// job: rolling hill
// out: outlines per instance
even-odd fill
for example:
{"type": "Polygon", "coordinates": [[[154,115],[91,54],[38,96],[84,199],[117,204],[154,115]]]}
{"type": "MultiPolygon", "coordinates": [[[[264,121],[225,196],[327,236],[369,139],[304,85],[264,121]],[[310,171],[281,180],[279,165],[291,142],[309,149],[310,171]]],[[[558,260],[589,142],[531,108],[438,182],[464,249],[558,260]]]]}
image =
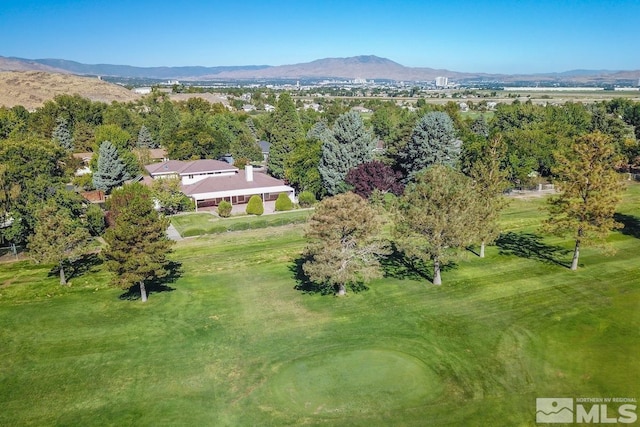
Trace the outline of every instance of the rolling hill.
{"type": "Polygon", "coordinates": [[[21,105],[30,110],[42,106],[44,102],[60,94],[77,94],[95,101],[100,101],[109,103],[113,101],[125,102],[136,100],[140,96],[121,86],[92,78],[73,75],[40,71],[9,71],[0,73],[0,106],[11,107],[17,105],[21,105]]]}

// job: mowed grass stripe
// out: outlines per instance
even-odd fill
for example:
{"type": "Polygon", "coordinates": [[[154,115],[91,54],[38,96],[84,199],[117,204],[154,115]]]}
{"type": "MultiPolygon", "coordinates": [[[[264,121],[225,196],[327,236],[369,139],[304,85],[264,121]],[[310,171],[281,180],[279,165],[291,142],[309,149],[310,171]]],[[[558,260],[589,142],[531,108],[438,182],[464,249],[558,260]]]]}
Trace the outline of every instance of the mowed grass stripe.
{"type": "MultiPolygon", "coordinates": [[[[535,398],[551,396],[591,396],[634,397],[640,373],[634,356],[640,353],[640,298],[637,256],[640,239],[617,232],[609,239],[618,252],[605,258],[598,249],[585,249],[577,273],[553,262],[502,253],[499,247],[489,247],[486,260],[470,254],[444,273],[441,288],[411,276],[393,275],[370,283],[370,290],[340,298],[296,292],[293,266],[304,246],[302,226],[296,225],[186,239],[177,244],[172,258],[182,263],[183,275],[173,284],[174,291],[151,294],[148,304],[117,299],[123,291],[108,287],[108,276],[100,265],[73,279],[71,288],[60,288],[55,276],[47,277],[48,267],[19,263],[0,266],[0,358],[0,424],[5,425],[414,425],[535,425],[535,398]],[[399,385],[389,368],[421,381],[406,379],[399,385]],[[315,379],[306,383],[306,372],[315,379]]],[[[535,233],[542,217],[542,200],[514,200],[505,215],[505,223],[513,233],[535,233]]],[[[640,187],[632,185],[620,211],[633,216],[640,200],[640,187]]],[[[543,244],[571,249],[569,239],[543,238],[543,244]]]]}

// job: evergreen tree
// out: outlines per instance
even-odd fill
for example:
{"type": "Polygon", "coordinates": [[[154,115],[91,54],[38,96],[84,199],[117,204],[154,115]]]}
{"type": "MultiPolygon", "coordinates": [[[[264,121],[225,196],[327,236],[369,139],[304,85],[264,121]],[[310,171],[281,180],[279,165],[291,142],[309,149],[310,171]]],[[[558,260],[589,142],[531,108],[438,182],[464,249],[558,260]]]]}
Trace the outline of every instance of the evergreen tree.
{"type": "Polygon", "coordinates": [[[70,259],[81,254],[86,249],[90,236],[86,226],[78,219],[74,217],[70,210],[63,206],[58,205],[52,197],[36,214],[37,222],[34,230],[34,234],[29,237],[28,246],[30,255],[38,262],[57,263],[61,285],[67,285],[64,268],[64,264],[70,259]]]}
{"type": "Polygon", "coordinates": [[[377,239],[381,225],[374,209],[366,201],[354,193],[348,192],[324,200],[316,206],[314,214],[310,217],[306,234],[308,241],[305,251],[306,261],[303,265],[303,270],[311,281],[319,285],[321,291],[333,291],[340,295],[345,295],[347,286],[353,286],[381,275],[379,259],[388,252],[387,245],[377,239]]]}
{"type": "Polygon", "coordinates": [[[358,112],[350,111],[338,117],[331,132],[321,132],[322,148],[320,163],[318,168],[325,188],[330,195],[338,194],[345,189],[344,180],[349,170],[372,159],[375,142],[371,133],[365,126],[358,112]]]}
{"type": "Polygon", "coordinates": [[[619,159],[615,152],[615,146],[609,137],[597,131],[580,137],[566,153],[556,152],[555,156],[557,164],[553,171],[557,177],[556,185],[561,194],[549,199],[549,216],[543,227],[547,231],[560,236],[571,235],[575,242],[571,271],[577,269],[579,260],[579,251],[582,244],[589,243],[598,243],[603,244],[610,231],[622,226],[613,219],[616,207],[620,200],[623,187],[614,168],[619,159]]]}
{"type": "Polygon", "coordinates": [[[449,166],[434,165],[415,174],[414,181],[406,187],[403,196],[399,199],[395,233],[397,238],[396,244],[409,259],[418,259],[424,262],[432,262],[434,271],[433,285],[441,285],[441,265],[457,253],[455,252],[471,244],[476,237],[476,230],[473,226],[476,215],[478,198],[475,193],[472,180],[449,166]]]}
{"type": "Polygon", "coordinates": [[[164,100],[160,112],[159,140],[161,146],[168,148],[180,125],[180,121],[178,113],[175,109],[171,101],[167,100],[164,100]]]}
{"type": "Polygon", "coordinates": [[[157,148],[157,145],[153,139],[150,132],[146,126],[142,125],[138,134],[137,145],[138,148],[157,148]]]}
{"type": "Polygon", "coordinates": [[[62,117],[58,117],[56,122],[56,126],[53,131],[52,136],[53,141],[59,144],[67,151],[72,151],[74,148],[74,144],[73,139],[69,130],[67,120],[62,117]]]}
{"type": "Polygon", "coordinates": [[[416,173],[429,166],[437,164],[452,166],[456,164],[460,155],[461,147],[460,141],[456,139],[456,131],[453,122],[447,113],[441,112],[431,112],[424,115],[416,125],[409,141],[399,154],[399,164],[403,170],[407,179],[411,179],[416,173]]]}
{"type": "Polygon", "coordinates": [[[123,184],[130,176],[126,170],[126,166],[119,157],[117,148],[108,141],[104,141],[100,146],[98,156],[97,169],[93,174],[93,184],[96,189],[110,193],[112,189],[123,184]]]}
{"type": "Polygon", "coordinates": [[[268,169],[270,174],[275,177],[281,179],[285,177],[285,163],[290,153],[294,148],[296,143],[303,138],[303,132],[299,117],[296,111],[293,101],[288,93],[282,93],[279,98],[273,115],[270,129],[269,142],[271,142],[268,163],[268,169]]]}
{"type": "Polygon", "coordinates": [[[149,189],[138,183],[134,183],[113,191],[109,203],[111,217],[114,225],[107,230],[104,237],[108,245],[104,252],[107,268],[116,275],[115,283],[122,288],[127,289],[135,285],[139,286],[142,303],[147,300],[146,284],[153,280],[165,277],[168,273],[169,262],[167,256],[171,250],[172,241],[168,239],[166,232],[169,222],[166,217],[161,217],[154,208],[154,204],[149,189]]]}
{"type": "Polygon", "coordinates": [[[484,114],[474,119],[470,126],[471,132],[479,136],[485,137],[485,138],[489,136],[489,125],[486,120],[484,114]]]}

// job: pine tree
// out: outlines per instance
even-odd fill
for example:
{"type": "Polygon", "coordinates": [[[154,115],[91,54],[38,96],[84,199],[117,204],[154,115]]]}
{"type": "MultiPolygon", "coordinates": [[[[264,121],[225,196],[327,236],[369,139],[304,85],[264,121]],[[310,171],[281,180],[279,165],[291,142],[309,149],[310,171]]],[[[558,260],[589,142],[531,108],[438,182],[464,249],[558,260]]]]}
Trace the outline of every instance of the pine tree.
{"type": "Polygon", "coordinates": [[[153,139],[150,132],[146,126],[142,125],[138,134],[137,145],[138,148],[157,148],[157,145],[153,139]]]}
{"type": "Polygon", "coordinates": [[[407,179],[411,179],[416,173],[429,166],[437,164],[452,166],[456,164],[460,155],[461,147],[460,141],[456,139],[456,131],[453,122],[447,113],[441,112],[430,112],[423,116],[416,125],[409,141],[399,154],[399,164],[403,170],[407,179]]]}
{"type": "Polygon", "coordinates": [[[64,268],[64,264],[70,259],[81,254],[86,248],[90,235],[85,225],[78,219],[74,217],[69,209],[56,203],[54,199],[50,199],[36,214],[37,221],[33,234],[29,237],[28,246],[30,255],[38,262],[56,263],[59,271],[61,285],[67,285],[64,268]]]}
{"type": "Polygon", "coordinates": [[[99,155],[97,163],[97,169],[93,174],[93,184],[96,189],[110,193],[112,189],[123,184],[130,176],[126,170],[126,166],[120,158],[116,147],[108,141],[101,142],[99,150],[99,155]]]}
{"type": "Polygon", "coordinates": [[[374,209],[362,198],[354,193],[349,192],[325,199],[316,206],[315,211],[309,220],[307,231],[305,237],[309,240],[305,250],[306,261],[303,265],[303,270],[312,282],[318,284],[323,291],[333,291],[340,295],[345,295],[347,286],[368,281],[381,275],[379,259],[388,252],[387,245],[378,239],[381,224],[374,209]]]}
{"type": "Polygon", "coordinates": [[[341,115],[336,121],[331,131],[321,133],[322,143],[322,150],[319,171],[324,186],[328,193],[332,195],[338,194],[344,190],[344,181],[348,171],[363,163],[372,160],[373,152],[375,145],[374,139],[370,131],[366,128],[358,112],[351,111],[341,115]]]}
{"type": "Polygon", "coordinates": [[[69,130],[67,120],[62,117],[58,117],[56,121],[56,126],[52,133],[52,137],[53,141],[59,144],[67,151],[72,151],[74,148],[74,144],[72,136],[69,130]]]}
{"type": "Polygon", "coordinates": [[[127,289],[135,285],[139,286],[142,303],[147,300],[146,285],[151,281],[164,277],[168,274],[169,261],[166,256],[170,253],[173,242],[168,239],[166,232],[169,222],[166,217],[161,217],[155,209],[150,190],[138,183],[134,183],[113,191],[109,203],[109,208],[114,225],[107,230],[104,237],[108,245],[104,252],[107,268],[116,275],[115,283],[122,288],[127,289]]]}
{"type": "Polygon", "coordinates": [[[615,152],[615,146],[610,137],[599,132],[594,132],[583,136],[576,141],[567,153],[555,152],[556,166],[553,171],[557,178],[556,185],[561,194],[548,200],[549,217],[543,226],[544,230],[560,236],[571,235],[575,242],[574,253],[570,270],[577,270],[581,245],[591,243],[603,244],[610,231],[621,227],[614,219],[614,214],[621,197],[623,187],[614,168],[619,159],[615,152]]]}
{"type": "Polygon", "coordinates": [[[273,176],[280,179],[284,178],[285,170],[285,164],[296,143],[304,137],[301,123],[293,102],[289,94],[285,92],[280,95],[274,112],[272,118],[269,140],[271,144],[269,153],[268,166],[269,173],[273,176]]]}

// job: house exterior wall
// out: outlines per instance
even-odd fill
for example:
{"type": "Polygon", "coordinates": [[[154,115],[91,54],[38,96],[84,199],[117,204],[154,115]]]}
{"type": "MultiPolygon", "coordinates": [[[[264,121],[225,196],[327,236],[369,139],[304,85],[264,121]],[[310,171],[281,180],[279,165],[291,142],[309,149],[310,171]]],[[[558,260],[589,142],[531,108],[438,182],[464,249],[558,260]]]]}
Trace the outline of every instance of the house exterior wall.
{"type": "Polygon", "coordinates": [[[220,172],[216,171],[217,172],[204,172],[189,174],[183,174],[180,176],[181,178],[182,185],[189,185],[197,182],[204,179],[214,176],[218,177],[221,176],[230,176],[235,175],[236,171],[224,171],[220,172]]]}

